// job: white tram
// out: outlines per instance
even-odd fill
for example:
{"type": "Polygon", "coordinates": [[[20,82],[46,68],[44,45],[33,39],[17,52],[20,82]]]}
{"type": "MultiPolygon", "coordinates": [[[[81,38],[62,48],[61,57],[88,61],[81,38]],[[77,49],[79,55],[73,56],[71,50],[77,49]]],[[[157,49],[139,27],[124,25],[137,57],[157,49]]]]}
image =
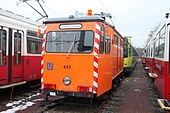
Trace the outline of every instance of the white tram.
{"type": "Polygon", "coordinates": [[[42,38],[42,34],[40,34],[38,38],[37,36],[38,26],[41,24],[24,17],[20,15],[15,14],[9,11],[7,11],[0,9],[0,89],[1,89],[17,85],[23,84],[29,81],[40,79],[40,68],[41,54],[42,38]]]}

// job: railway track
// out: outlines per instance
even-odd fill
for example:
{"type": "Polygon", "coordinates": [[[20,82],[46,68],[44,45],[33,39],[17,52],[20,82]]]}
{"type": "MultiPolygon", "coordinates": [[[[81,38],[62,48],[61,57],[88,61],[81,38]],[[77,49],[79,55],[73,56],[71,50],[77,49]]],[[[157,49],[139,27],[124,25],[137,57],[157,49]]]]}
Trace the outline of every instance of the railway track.
{"type": "Polygon", "coordinates": [[[77,102],[76,104],[64,102],[62,99],[60,102],[56,101],[58,102],[50,103],[52,104],[46,106],[44,110],[40,111],[43,113],[48,113],[57,112],[55,113],[62,112],[69,112],[73,113],[72,112],[76,113],[83,112],[95,113],[99,113],[102,109],[103,105],[104,106],[106,102],[106,100],[101,100],[103,101],[99,100],[95,100],[95,103],[92,105],[87,105],[80,103],[78,104],[77,102]]]}
{"type": "Polygon", "coordinates": [[[14,102],[18,100],[20,100],[24,98],[28,97],[32,95],[40,92],[40,84],[37,84],[36,82],[32,82],[27,84],[22,85],[9,88],[3,89],[0,90],[0,112],[5,110],[7,109],[6,105],[9,103],[14,102]]]}
{"type": "MultiPolygon", "coordinates": [[[[101,97],[96,99],[92,99],[93,103],[94,104],[90,105],[90,101],[89,99],[81,98],[70,97],[60,98],[56,100],[51,101],[42,103],[41,104],[39,107],[39,108],[43,108],[37,112],[46,113],[58,113],[63,112],[78,113],[82,112],[91,113],[102,113],[106,106],[107,108],[108,103],[111,103],[111,101],[116,101],[112,98],[120,98],[120,92],[116,93],[114,93],[118,91],[117,88],[113,90],[111,90],[111,92],[104,94],[105,95],[101,97]]],[[[115,100],[117,101],[121,100],[119,99],[115,100]]]]}
{"type": "MultiPolygon", "coordinates": [[[[142,77],[144,73],[143,71],[142,73],[139,71],[135,71],[135,75],[137,72],[139,75],[134,76],[134,73],[129,77],[123,80],[120,85],[117,85],[117,88],[113,89],[110,93],[106,93],[105,96],[103,96],[97,99],[93,99],[93,105],[90,105],[90,101],[88,99],[78,98],[65,97],[59,96],[53,97],[49,97],[49,101],[47,102],[44,101],[46,95],[42,95],[37,87],[34,87],[29,89],[25,89],[23,86],[21,87],[16,88],[12,97],[13,97],[11,101],[9,101],[9,93],[7,96],[7,92],[11,90],[7,90],[5,95],[1,97],[0,95],[1,100],[2,99],[0,103],[0,112],[5,111],[2,113],[7,113],[7,111],[11,110],[15,110],[14,107],[18,107],[19,110],[16,111],[16,113],[22,112],[25,113],[31,112],[32,113],[63,113],[67,112],[72,113],[100,113],[113,112],[117,113],[117,112],[121,113],[126,110],[129,109],[128,113],[141,111],[141,109],[139,110],[136,104],[132,103],[131,102],[131,101],[140,104],[140,102],[138,102],[132,98],[128,98],[127,95],[131,96],[134,94],[141,94],[143,90],[138,87],[140,86],[133,86],[132,88],[132,83],[141,81],[146,77],[142,77]],[[22,109],[24,108],[20,109],[19,107],[23,107],[23,106],[28,108],[22,109]],[[3,97],[8,98],[6,102],[3,97]],[[33,103],[29,106],[25,104],[31,103],[33,103]],[[122,105],[124,106],[122,109],[122,105]],[[19,91],[21,92],[16,92],[19,91]]],[[[153,100],[155,100],[156,97],[157,99],[157,91],[153,91],[152,89],[154,89],[153,85],[150,80],[149,78],[147,81],[148,86],[147,84],[149,90],[151,94],[147,95],[153,100]],[[151,93],[156,92],[153,94],[151,93]]],[[[154,106],[155,111],[159,111],[159,113],[164,113],[164,111],[160,109],[156,102],[152,101],[152,103],[157,106],[154,106]]],[[[141,63],[138,67],[136,68],[141,68],[141,63]]],[[[146,100],[143,96],[143,100],[146,100]]],[[[146,107],[148,106],[144,106],[142,107],[146,107]]]]}
{"type": "MultiPolygon", "coordinates": [[[[115,85],[118,87],[116,88],[115,88],[108,93],[104,94],[105,95],[97,99],[93,99],[93,104],[92,106],[89,99],[81,98],[57,96],[58,97],[49,97],[49,101],[47,102],[45,102],[45,96],[38,92],[40,92],[40,87],[39,85],[35,85],[28,87],[26,84],[25,86],[21,86],[15,87],[13,91],[12,98],[10,98],[11,93],[10,95],[12,89],[5,89],[7,90],[2,92],[6,95],[2,95],[0,98],[2,100],[0,106],[0,112],[5,111],[4,113],[8,112],[8,110],[13,110],[15,106],[16,107],[19,107],[18,108],[17,112],[21,112],[26,113],[31,111],[33,113],[51,113],[56,112],[54,113],[63,112],[72,112],[76,113],[80,112],[99,113],[103,112],[107,106],[112,100],[114,97],[115,99],[115,95],[118,90],[119,85],[115,85]],[[22,108],[20,109],[21,106],[25,106],[28,107],[24,109],[22,108]],[[25,105],[28,103],[33,103],[30,105],[25,105]],[[12,104],[11,105],[11,106],[8,105],[12,104]]],[[[118,94],[116,98],[119,96],[118,94]]]]}
{"type": "Polygon", "coordinates": [[[10,101],[15,100],[20,96],[24,96],[29,95],[28,92],[31,93],[35,92],[39,92],[40,90],[40,84],[36,84],[34,83],[32,84],[28,83],[30,84],[20,85],[22,86],[17,86],[9,88],[3,89],[0,90],[0,103],[7,101],[10,101]]]}
{"type": "Polygon", "coordinates": [[[0,112],[6,113],[10,111],[22,112],[26,113],[27,112],[37,113],[56,112],[81,112],[85,111],[90,112],[99,112],[104,104],[106,100],[94,99],[93,102],[94,102],[93,105],[90,105],[90,101],[87,101],[87,99],[79,98],[64,97],[60,96],[54,97],[49,97],[49,101],[47,102],[45,102],[44,98],[46,97],[40,93],[39,94],[39,89],[36,88],[38,87],[32,87],[29,89],[25,89],[22,85],[22,89],[21,87],[16,87],[14,90],[13,95],[11,99],[9,98],[10,94],[7,94],[12,90],[10,89],[5,89],[7,90],[2,92],[4,93],[2,94],[6,94],[0,97],[2,101],[1,100],[0,108],[0,112]],[[32,101],[32,104],[27,106],[26,104],[31,103],[32,101]],[[20,107],[24,107],[24,106],[28,107],[25,109],[20,107]],[[20,93],[18,92],[19,90],[20,92],[20,93]],[[21,90],[23,91],[20,91],[21,90]],[[17,109],[19,110],[16,110],[17,109]]]}

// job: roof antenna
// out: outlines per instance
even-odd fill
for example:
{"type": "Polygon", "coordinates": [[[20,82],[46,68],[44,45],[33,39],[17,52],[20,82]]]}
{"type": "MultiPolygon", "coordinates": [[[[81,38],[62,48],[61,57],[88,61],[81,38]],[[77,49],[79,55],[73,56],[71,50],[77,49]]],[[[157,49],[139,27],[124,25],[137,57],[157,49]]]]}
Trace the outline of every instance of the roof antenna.
{"type": "MultiPolygon", "coordinates": [[[[28,1],[32,1],[30,0],[19,0],[16,4],[18,5],[22,2],[24,2],[37,12],[40,16],[41,14],[41,18],[40,18],[35,21],[38,21],[44,18],[48,18],[48,16],[46,12],[42,6],[40,2],[40,0],[34,0],[37,1],[39,5],[43,11],[45,15],[44,15],[38,11],[38,10],[28,3],[28,1]]],[[[44,1],[42,0],[41,1],[44,3],[44,1]]]]}

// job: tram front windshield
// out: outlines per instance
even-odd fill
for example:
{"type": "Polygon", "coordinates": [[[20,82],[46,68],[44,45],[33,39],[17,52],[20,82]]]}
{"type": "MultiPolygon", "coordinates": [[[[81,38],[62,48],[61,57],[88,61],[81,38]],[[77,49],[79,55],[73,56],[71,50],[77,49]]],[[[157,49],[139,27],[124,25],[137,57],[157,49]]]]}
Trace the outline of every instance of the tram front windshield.
{"type": "Polygon", "coordinates": [[[50,31],[49,33],[48,31],[46,42],[46,52],[53,53],[91,53],[93,49],[93,43],[94,35],[93,31],[50,31]]]}

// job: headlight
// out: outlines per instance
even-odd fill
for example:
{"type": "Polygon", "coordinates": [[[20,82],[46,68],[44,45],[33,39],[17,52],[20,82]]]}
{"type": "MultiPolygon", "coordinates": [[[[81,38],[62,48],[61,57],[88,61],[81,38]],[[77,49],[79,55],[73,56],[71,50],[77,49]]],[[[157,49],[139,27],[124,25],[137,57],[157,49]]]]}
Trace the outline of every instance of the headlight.
{"type": "Polygon", "coordinates": [[[65,85],[69,85],[71,83],[71,79],[68,77],[64,77],[63,82],[65,85]]]}

